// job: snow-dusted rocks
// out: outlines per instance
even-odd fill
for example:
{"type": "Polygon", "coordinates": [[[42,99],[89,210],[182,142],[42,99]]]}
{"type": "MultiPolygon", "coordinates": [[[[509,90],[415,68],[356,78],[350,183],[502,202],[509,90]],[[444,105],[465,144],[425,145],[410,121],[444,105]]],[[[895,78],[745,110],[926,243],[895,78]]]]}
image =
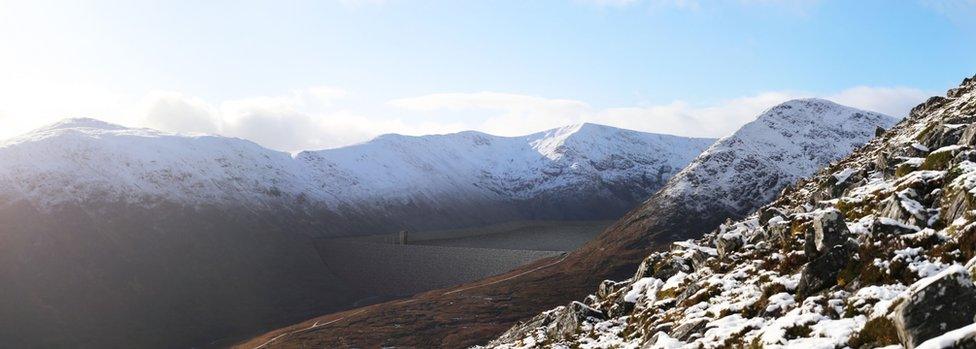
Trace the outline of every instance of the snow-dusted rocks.
{"type": "Polygon", "coordinates": [[[826,210],[813,219],[813,229],[814,233],[813,240],[814,246],[817,252],[821,253],[837,245],[842,244],[850,237],[850,233],[844,219],[843,213],[835,209],[830,210],[826,210]]]}
{"type": "Polygon", "coordinates": [[[969,272],[960,265],[954,265],[935,275],[918,281],[909,288],[908,293],[895,308],[891,316],[902,344],[907,348],[913,348],[929,339],[941,335],[950,330],[959,328],[976,322],[976,287],[969,272]]]}
{"type": "MultiPolygon", "coordinates": [[[[521,335],[489,343],[490,347],[519,348],[530,342],[547,342],[554,346],[603,348],[624,347],[713,348],[742,347],[783,348],[793,347],[870,348],[890,346],[936,348],[973,347],[976,306],[974,279],[968,270],[976,269],[976,212],[967,204],[952,204],[960,194],[968,198],[976,192],[971,158],[976,156],[971,139],[954,134],[976,122],[976,78],[970,78],[946,97],[933,98],[914,109],[910,117],[851,155],[785,191],[767,207],[740,221],[729,222],[698,240],[684,242],[669,251],[650,254],[643,265],[667,266],[684,260],[687,247],[716,248],[735,235],[748,242],[737,249],[727,249],[682,277],[682,293],[659,292],[654,302],[637,304],[627,313],[582,324],[580,334],[566,338],[541,338],[530,328],[512,328],[521,335]],[[953,207],[950,221],[944,214],[945,207],[953,207]]],[[[630,293],[646,275],[634,275],[604,297],[591,297],[586,304],[599,311],[618,295],[630,293]]]]}

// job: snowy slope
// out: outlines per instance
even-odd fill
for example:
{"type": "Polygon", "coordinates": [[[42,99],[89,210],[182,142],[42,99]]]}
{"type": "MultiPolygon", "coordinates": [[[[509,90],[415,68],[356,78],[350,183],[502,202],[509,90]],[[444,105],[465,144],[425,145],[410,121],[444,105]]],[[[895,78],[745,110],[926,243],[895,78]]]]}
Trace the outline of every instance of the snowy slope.
{"type": "Polygon", "coordinates": [[[477,132],[465,132],[446,135],[415,137],[396,135],[385,135],[366,143],[337,149],[300,153],[297,159],[315,170],[315,182],[325,190],[344,198],[367,199],[446,195],[469,193],[488,197],[526,199],[549,191],[599,183],[628,181],[647,176],[662,176],[665,180],[682,168],[714,140],[651,134],[591,124],[579,124],[520,137],[499,137],[477,132]]]}
{"type": "MultiPolygon", "coordinates": [[[[213,136],[186,136],[145,129],[131,129],[91,119],[68,119],[22,136],[0,143],[0,193],[33,202],[42,206],[96,200],[152,203],[160,201],[174,201],[192,205],[237,203],[262,204],[286,196],[295,197],[309,190],[308,179],[301,164],[295,162],[289,154],[266,149],[246,140],[213,136]]],[[[320,193],[313,194],[321,200],[330,199],[320,193]]]]}
{"type": "Polygon", "coordinates": [[[721,139],[711,146],[670,181],[658,195],[662,198],[659,202],[678,205],[695,212],[723,211],[738,215],[744,215],[773,198],[783,188],[799,179],[810,175],[823,166],[839,159],[874,137],[877,128],[888,128],[898,120],[885,115],[843,106],[823,99],[799,99],[782,103],[761,114],[756,120],[745,125],[732,135],[721,139]]]}
{"type": "Polygon", "coordinates": [[[393,223],[401,216],[424,221],[439,213],[478,217],[476,222],[511,219],[559,218],[556,212],[598,212],[602,205],[622,211],[649,195],[711,143],[712,139],[698,139],[643,133],[590,124],[575,125],[521,137],[498,137],[476,132],[417,137],[386,135],[365,143],[337,149],[301,153],[296,156],[266,149],[246,140],[206,135],[179,135],[147,129],[132,129],[91,119],[69,119],[0,144],[0,196],[13,200],[25,200],[41,207],[97,201],[149,205],[165,202],[189,205],[242,206],[254,208],[281,207],[322,209],[360,219],[379,213],[393,223]],[[557,206],[522,217],[514,216],[531,200],[550,200],[557,206]],[[548,199],[571,195],[570,207],[548,199]],[[486,209],[489,205],[507,207],[486,209]]]}

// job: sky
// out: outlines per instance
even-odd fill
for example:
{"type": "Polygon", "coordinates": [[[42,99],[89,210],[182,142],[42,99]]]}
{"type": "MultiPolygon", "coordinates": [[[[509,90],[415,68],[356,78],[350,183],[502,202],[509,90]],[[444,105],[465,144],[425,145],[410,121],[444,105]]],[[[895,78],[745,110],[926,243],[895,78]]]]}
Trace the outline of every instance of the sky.
{"type": "Polygon", "coordinates": [[[148,127],[180,133],[212,133],[249,139],[265,146],[284,151],[331,148],[365,141],[384,133],[419,135],[475,130],[511,137],[580,122],[591,122],[643,131],[701,137],[727,136],[768,108],[792,98],[817,97],[898,117],[929,96],[938,95],[976,73],[976,0],[829,1],[807,0],[685,0],[439,1],[373,0],[299,1],[0,1],[0,139],[9,138],[67,117],[92,117],[133,127],[148,127]]]}

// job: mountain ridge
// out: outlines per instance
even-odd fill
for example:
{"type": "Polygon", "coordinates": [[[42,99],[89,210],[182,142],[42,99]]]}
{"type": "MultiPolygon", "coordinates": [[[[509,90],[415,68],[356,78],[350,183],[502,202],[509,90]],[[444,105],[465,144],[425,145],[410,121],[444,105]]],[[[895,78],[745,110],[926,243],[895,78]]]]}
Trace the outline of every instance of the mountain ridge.
{"type": "MultiPolygon", "coordinates": [[[[541,311],[589,294],[604,279],[629,277],[648,252],[664,248],[671,239],[698,233],[701,226],[711,224],[710,230],[726,219],[736,217],[734,212],[727,210],[713,212],[676,209],[666,205],[672,199],[659,195],[653,195],[641,205],[631,210],[597,237],[579,249],[560,258],[543,260],[495,277],[450,289],[433,291],[404,300],[324,316],[270,333],[241,344],[241,348],[257,345],[276,337],[272,347],[369,347],[392,346],[417,347],[463,347],[484,343],[506,330],[517,321],[525,320],[541,311]],[[401,314],[410,314],[411,323],[403,323],[401,314]],[[307,329],[317,323],[330,325],[307,329]]],[[[893,119],[874,113],[851,109],[839,108],[814,113],[791,108],[801,120],[820,119],[823,112],[842,111],[841,124],[860,131],[848,134],[858,139],[839,143],[850,151],[873,136],[877,127],[890,125],[893,119]],[[874,123],[853,122],[855,113],[873,117],[874,123]]],[[[727,159],[700,155],[694,160],[746,176],[751,183],[763,183],[765,176],[758,176],[741,167],[727,166],[727,159]]],[[[782,189],[771,185],[761,190],[740,194],[749,202],[762,204],[767,195],[774,195],[782,189]]],[[[825,151],[823,156],[814,156],[810,161],[822,164],[843,156],[825,151]]],[[[802,147],[781,147],[770,150],[784,152],[788,155],[803,156],[802,147]]],[[[798,131],[798,136],[789,139],[799,144],[807,138],[806,133],[798,131]]],[[[708,198],[714,200],[739,193],[719,192],[708,198]]],[[[668,183],[682,180],[676,175],[668,183]]],[[[819,136],[808,139],[823,140],[819,136]]]]}
{"type": "MultiPolygon", "coordinates": [[[[532,219],[601,219],[618,214],[660,186],[713,140],[652,134],[591,124],[575,125],[517,137],[502,137],[472,132],[427,136],[385,135],[365,143],[342,148],[301,152],[293,155],[265,148],[248,140],[210,135],[186,135],[139,128],[128,128],[89,118],[67,119],[0,143],[0,195],[12,200],[23,199],[43,207],[87,199],[153,204],[162,201],[198,205],[224,205],[257,208],[288,206],[311,212],[328,211],[332,217],[348,217],[348,222],[378,213],[376,208],[397,207],[383,213],[388,230],[446,228],[458,227],[456,222],[436,217],[439,210],[473,218],[457,221],[462,225],[483,224],[507,220],[532,219]],[[604,211],[591,214],[593,207],[604,211]]],[[[354,231],[359,224],[319,225],[328,230],[317,234],[379,233],[380,223],[354,231]]]]}

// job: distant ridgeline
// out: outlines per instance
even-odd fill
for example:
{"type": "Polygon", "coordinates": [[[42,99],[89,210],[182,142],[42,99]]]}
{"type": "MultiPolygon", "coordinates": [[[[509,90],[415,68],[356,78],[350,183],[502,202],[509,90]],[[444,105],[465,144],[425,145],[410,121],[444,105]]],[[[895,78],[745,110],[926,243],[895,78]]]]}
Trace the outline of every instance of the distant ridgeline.
{"type": "Polygon", "coordinates": [[[476,132],[417,137],[385,135],[366,143],[336,149],[302,152],[295,156],[266,149],[246,140],[213,136],[188,136],[143,129],[132,129],[91,119],[68,119],[0,144],[0,202],[23,202],[46,212],[57,212],[73,205],[92,207],[117,206],[237,209],[286,217],[294,223],[287,228],[321,236],[390,233],[404,229],[423,230],[472,226],[515,220],[592,220],[615,219],[653,193],[715,140],[651,134],[591,124],[575,125],[520,137],[499,137],[476,132]]]}

